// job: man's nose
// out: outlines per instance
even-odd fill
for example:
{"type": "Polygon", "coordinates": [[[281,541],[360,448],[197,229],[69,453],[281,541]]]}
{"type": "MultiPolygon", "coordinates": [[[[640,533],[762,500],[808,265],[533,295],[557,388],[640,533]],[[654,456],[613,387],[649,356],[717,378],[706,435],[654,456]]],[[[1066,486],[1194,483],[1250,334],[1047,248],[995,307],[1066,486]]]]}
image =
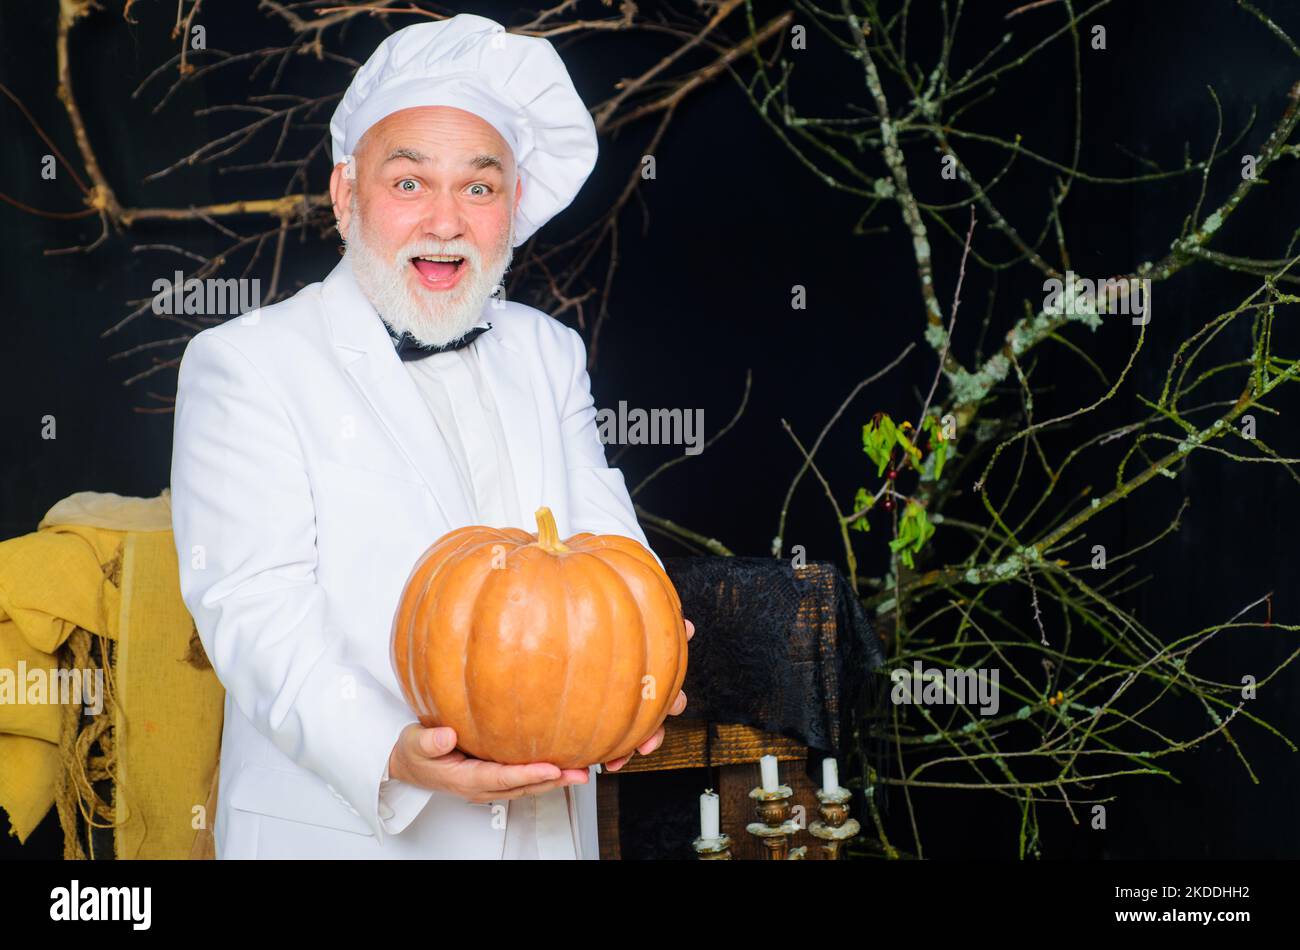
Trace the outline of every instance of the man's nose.
{"type": "Polygon", "coordinates": [[[447,242],[461,237],[465,229],[463,216],[455,196],[446,191],[437,191],[430,196],[426,204],[425,211],[420,223],[422,234],[439,241],[447,242]]]}

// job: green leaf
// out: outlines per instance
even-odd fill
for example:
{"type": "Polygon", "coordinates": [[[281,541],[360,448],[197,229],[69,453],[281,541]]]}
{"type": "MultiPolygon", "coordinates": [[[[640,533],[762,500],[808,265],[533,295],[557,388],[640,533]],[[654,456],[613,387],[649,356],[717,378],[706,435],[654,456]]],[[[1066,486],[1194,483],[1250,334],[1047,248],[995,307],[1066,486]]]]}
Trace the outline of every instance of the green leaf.
{"type": "Polygon", "coordinates": [[[863,445],[864,451],[872,461],[877,463],[877,477],[881,476],[888,465],[896,439],[896,428],[892,420],[887,414],[882,413],[863,427],[863,445]]]}
{"type": "Polygon", "coordinates": [[[928,434],[930,439],[930,449],[933,460],[933,479],[937,481],[941,477],[942,471],[948,455],[948,440],[944,437],[941,424],[937,416],[927,414],[922,423],[922,430],[928,434]]]}
{"type": "MultiPolygon", "coordinates": [[[[859,488],[854,498],[853,507],[854,511],[869,509],[874,506],[874,497],[864,488],[859,488]]],[[[850,528],[864,532],[870,531],[870,525],[865,515],[859,517],[850,523],[850,528]]]]}
{"type": "Polygon", "coordinates": [[[907,454],[912,457],[919,467],[921,459],[921,454],[919,450],[907,436],[903,430],[900,429],[896,431],[896,440],[899,446],[902,447],[907,454]]]}
{"type": "Polygon", "coordinates": [[[919,552],[935,531],[923,505],[909,499],[898,525],[896,536],[890,543],[891,550],[897,554],[902,562],[910,568],[914,567],[913,555],[919,552]]]}

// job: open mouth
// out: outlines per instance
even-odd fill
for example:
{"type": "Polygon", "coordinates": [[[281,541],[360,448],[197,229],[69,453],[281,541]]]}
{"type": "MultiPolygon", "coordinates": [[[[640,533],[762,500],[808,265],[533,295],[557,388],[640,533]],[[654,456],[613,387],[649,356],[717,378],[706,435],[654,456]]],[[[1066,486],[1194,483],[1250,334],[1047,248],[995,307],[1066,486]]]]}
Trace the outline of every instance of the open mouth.
{"type": "Polygon", "coordinates": [[[411,258],[411,262],[424,282],[431,285],[448,285],[454,282],[459,276],[465,263],[465,258],[454,255],[424,255],[411,258]]]}

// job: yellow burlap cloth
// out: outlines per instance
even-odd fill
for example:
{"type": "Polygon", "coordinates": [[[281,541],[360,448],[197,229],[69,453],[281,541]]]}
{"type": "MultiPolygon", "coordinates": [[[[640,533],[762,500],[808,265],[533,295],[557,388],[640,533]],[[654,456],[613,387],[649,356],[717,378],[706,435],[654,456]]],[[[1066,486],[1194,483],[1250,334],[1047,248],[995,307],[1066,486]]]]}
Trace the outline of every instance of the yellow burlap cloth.
{"type": "Polygon", "coordinates": [[[7,811],[13,832],[23,843],[54,805],[65,836],[65,858],[109,857],[87,853],[87,826],[113,828],[116,859],[210,857],[224,692],[209,664],[179,590],[177,558],[170,526],[170,496],[166,489],[158,498],[130,498],[108,493],[79,492],[55,504],[34,533],[0,542],[0,807],[7,811]],[[85,715],[89,693],[61,705],[52,670],[87,670],[86,684],[102,671],[102,713],[85,715]],[[99,794],[108,781],[111,802],[99,794]]]}

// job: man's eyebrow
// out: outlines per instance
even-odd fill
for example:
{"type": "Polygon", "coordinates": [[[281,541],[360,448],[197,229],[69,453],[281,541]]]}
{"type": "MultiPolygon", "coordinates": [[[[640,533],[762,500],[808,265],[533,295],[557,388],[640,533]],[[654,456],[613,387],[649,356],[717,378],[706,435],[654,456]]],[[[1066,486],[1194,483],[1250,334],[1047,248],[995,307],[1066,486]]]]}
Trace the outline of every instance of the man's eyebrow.
{"type": "Polygon", "coordinates": [[[418,163],[426,163],[430,161],[429,157],[415,149],[406,147],[397,147],[392,150],[384,161],[385,164],[398,159],[406,159],[418,163]]]}
{"type": "MultiPolygon", "coordinates": [[[[430,157],[414,148],[404,147],[397,147],[392,150],[384,161],[384,164],[400,159],[404,159],[421,164],[431,162],[430,157]]],[[[479,170],[494,168],[504,175],[504,162],[498,157],[492,154],[482,153],[473,158],[467,163],[472,167],[479,170]]]]}
{"type": "Polygon", "coordinates": [[[482,170],[490,167],[495,169],[504,174],[504,166],[502,161],[494,155],[488,154],[480,154],[471,160],[469,164],[476,169],[482,170]]]}

